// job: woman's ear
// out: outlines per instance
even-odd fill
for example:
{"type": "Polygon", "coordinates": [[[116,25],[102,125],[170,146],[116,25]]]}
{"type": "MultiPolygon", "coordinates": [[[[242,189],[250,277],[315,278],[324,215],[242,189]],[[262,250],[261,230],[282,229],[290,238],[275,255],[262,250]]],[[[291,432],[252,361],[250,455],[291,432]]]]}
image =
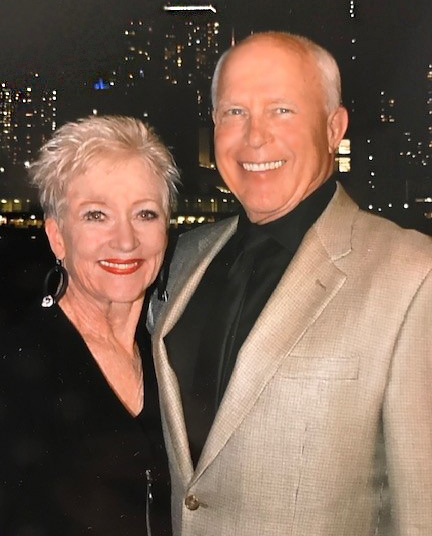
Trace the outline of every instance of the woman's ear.
{"type": "Polygon", "coordinates": [[[61,230],[58,223],[55,219],[51,218],[47,218],[45,222],[45,231],[47,235],[49,243],[52,250],[57,259],[63,260],[65,256],[66,252],[65,248],[65,244],[61,230]]]}
{"type": "Polygon", "coordinates": [[[342,106],[341,106],[329,116],[328,121],[327,128],[327,132],[329,151],[332,155],[336,151],[347,129],[348,125],[348,113],[346,109],[342,106]]]}

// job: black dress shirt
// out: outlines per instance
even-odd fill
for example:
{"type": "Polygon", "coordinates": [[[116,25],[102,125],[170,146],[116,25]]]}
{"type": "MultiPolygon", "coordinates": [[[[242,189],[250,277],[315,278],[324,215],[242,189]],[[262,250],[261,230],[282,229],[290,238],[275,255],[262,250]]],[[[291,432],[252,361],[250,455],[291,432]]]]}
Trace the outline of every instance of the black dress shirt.
{"type": "Polygon", "coordinates": [[[240,214],[237,230],[209,265],[202,279],[179,320],[165,339],[170,361],[179,381],[189,442],[193,463],[196,465],[228,383],[240,349],[301,243],[305,234],[326,208],[335,191],[335,182],[331,179],[309,196],[292,211],[280,218],[269,223],[260,225],[251,223],[244,212],[240,214]]]}

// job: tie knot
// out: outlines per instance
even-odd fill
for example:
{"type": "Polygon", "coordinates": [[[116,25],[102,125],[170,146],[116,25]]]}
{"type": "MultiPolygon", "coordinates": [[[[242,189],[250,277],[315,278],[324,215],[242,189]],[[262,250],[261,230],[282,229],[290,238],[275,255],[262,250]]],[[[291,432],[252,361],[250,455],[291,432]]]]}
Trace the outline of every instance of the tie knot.
{"type": "Polygon", "coordinates": [[[268,234],[256,224],[249,224],[245,229],[238,243],[237,252],[229,271],[228,276],[231,277],[235,274],[240,277],[244,278],[248,274],[252,272],[255,262],[259,257],[263,247],[273,240],[268,234]]]}

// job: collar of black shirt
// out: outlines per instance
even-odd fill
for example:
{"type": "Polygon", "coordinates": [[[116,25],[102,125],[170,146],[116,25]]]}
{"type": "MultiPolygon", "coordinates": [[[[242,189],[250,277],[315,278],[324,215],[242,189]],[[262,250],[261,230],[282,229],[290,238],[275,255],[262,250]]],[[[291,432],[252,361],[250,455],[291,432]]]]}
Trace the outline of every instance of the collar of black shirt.
{"type": "Polygon", "coordinates": [[[289,250],[294,254],[297,250],[305,235],[312,226],[324,211],[335,193],[336,187],[336,181],[332,178],[328,180],[287,214],[277,219],[266,224],[254,224],[248,219],[244,210],[239,213],[239,223],[235,234],[237,243],[241,244],[247,234],[265,233],[270,238],[277,241],[281,246],[289,250]]]}

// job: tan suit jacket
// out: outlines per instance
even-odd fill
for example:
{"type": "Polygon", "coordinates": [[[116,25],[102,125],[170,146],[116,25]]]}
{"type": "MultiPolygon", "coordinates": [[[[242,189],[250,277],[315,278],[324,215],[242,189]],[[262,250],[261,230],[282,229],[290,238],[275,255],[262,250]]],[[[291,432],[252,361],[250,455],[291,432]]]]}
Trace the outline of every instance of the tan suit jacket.
{"type": "Polygon", "coordinates": [[[170,277],[168,303],[153,301],[150,313],[156,321],[154,332],[154,352],[173,487],[173,523],[175,536],[371,536],[375,535],[432,536],[432,240],[418,233],[401,229],[392,223],[360,211],[339,185],[336,194],[321,217],[306,235],[298,251],[239,352],[237,362],[196,470],[191,462],[178,383],[170,364],[163,338],[175,324],[211,260],[236,230],[235,218],[188,233],[180,240],[170,277]]]}

